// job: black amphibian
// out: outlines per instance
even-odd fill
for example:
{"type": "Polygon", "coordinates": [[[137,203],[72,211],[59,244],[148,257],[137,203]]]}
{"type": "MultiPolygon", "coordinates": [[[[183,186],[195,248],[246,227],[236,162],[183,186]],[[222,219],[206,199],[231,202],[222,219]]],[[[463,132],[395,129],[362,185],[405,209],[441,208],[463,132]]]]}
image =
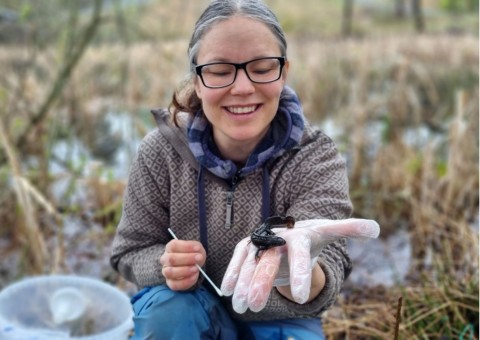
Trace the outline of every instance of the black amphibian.
{"type": "Polygon", "coordinates": [[[252,232],[251,241],[258,249],[256,253],[255,257],[257,261],[259,260],[261,251],[269,249],[273,247],[284,245],[286,242],[284,239],[276,235],[271,229],[274,228],[293,228],[295,223],[295,219],[291,216],[282,217],[280,216],[273,216],[266,219],[263,224],[262,224],[252,232]]]}

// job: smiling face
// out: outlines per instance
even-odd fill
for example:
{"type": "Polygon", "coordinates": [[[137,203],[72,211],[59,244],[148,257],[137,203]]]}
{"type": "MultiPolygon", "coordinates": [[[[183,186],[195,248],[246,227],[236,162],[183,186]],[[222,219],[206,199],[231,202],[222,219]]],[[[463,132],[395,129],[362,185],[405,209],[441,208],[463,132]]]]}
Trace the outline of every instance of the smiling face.
{"type": "MultiPolygon", "coordinates": [[[[204,114],[212,125],[214,139],[220,151],[225,158],[240,162],[244,162],[266,133],[277,111],[281,92],[285,84],[288,67],[288,61],[284,68],[281,78],[277,81],[265,84],[254,83],[249,80],[244,70],[238,70],[237,77],[234,83],[228,87],[213,89],[205,87],[197,76],[195,80],[195,90],[202,103],[204,114]]],[[[216,62],[224,62],[241,63],[263,57],[277,57],[281,56],[280,48],[277,39],[266,25],[258,21],[244,17],[236,16],[216,24],[203,37],[196,61],[198,65],[216,62]]]]}

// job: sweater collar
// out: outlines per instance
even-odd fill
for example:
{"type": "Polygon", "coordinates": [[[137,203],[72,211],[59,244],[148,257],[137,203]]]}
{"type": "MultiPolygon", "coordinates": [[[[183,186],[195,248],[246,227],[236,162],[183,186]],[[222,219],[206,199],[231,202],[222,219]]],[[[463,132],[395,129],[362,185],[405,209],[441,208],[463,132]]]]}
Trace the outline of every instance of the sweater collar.
{"type": "Polygon", "coordinates": [[[232,160],[226,160],[221,158],[213,142],[211,125],[207,120],[201,110],[196,114],[194,118],[190,123],[188,129],[188,137],[189,147],[195,157],[202,167],[207,169],[220,178],[228,179],[237,174],[244,176],[260,168],[270,159],[278,157],[299,143],[303,134],[304,126],[304,119],[301,105],[295,92],[290,87],[285,87],[281,94],[278,111],[267,134],[257,146],[248,159],[244,167],[239,170],[232,160]]]}

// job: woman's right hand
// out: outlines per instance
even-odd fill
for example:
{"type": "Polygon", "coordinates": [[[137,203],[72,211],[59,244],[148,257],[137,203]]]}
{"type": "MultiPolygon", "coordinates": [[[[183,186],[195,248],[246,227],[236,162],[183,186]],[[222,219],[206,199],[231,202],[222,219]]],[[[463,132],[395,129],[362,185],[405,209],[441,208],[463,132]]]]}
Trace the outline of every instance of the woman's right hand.
{"type": "Polygon", "coordinates": [[[206,253],[204,248],[200,242],[196,241],[176,240],[174,239],[167,243],[166,245],[164,254],[160,258],[160,262],[162,265],[162,273],[166,279],[166,283],[171,290],[178,291],[188,290],[194,286],[197,283],[199,275],[199,271],[197,263],[200,267],[204,265],[206,258],[206,253]]]}

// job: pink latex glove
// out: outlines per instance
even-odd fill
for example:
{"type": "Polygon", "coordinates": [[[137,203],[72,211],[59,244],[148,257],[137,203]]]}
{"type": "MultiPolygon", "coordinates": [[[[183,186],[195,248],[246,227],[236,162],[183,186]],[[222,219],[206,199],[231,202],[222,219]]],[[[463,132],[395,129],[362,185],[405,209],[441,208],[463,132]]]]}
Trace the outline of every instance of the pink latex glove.
{"type": "Polygon", "coordinates": [[[321,251],[326,245],[341,238],[377,238],[380,231],[378,223],[373,220],[359,219],[332,220],[320,219],[297,221],[293,229],[278,228],[273,230],[277,235],[285,239],[285,245],[268,249],[261,254],[260,260],[256,261],[255,256],[257,249],[250,241],[250,237],[244,239],[238,243],[223,279],[221,287],[222,293],[227,296],[233,295],[232,301],[233,309],[238,313],[243,313],[249,308],[256,313],[265,307],[273,285],[290,285],[293,298],[297,303],[302,304],[307,301],[310,291],[311,283],[312,267],[321,251]]]}

